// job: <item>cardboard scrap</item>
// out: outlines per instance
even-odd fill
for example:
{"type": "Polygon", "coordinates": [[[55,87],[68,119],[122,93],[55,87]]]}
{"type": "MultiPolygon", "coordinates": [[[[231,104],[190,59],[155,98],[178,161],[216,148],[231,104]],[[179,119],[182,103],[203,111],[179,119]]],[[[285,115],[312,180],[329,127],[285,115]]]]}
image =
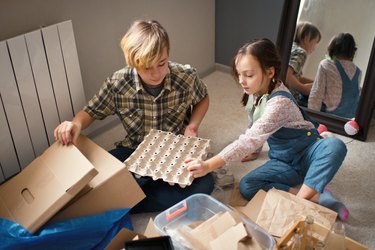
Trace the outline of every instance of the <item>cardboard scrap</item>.
{"type": "Polygon", "coordinates": [[[142,239],[146,238],[145,236],[129,230],[125,228],[122,228],[116,235],[108,245],[106,246],[105,250],[119,250],[124,248],[124,242],[132,240],[142,239]]]}
{"type": "Polygon", "coordinates": [[[235,206],[235,209],[248,217],[253,221],[256,221],[266,195],[266,192],[263,190],[259,190],[256,194],[246,205],[247,206],[235,206]]]}
{"type": "Polygon", "coordinates": [[[244,223],[238,223],[234,226],[232,226],[216,238],[209,242],[210,248],[213,249],[219,249],[217,250],[224,249],[222,250],[231,249],[237,249],[238,242],[248,236],[247,232],[243,224],[244,223]]]}
{"type": "Polygon", "coordinates": [[[290,193],[274,189],[270,189],[267,193],[260,210],[257,218],[255,222],[266,230],[266,231],[275,236],[280,237],[286,233],[289,228],[293,226],[298,219],[304,218],[308,215],[312,216],[316,222],[328,228],[330,228],[336,220],[337,214],[333,211],[318,204],[296,196],[290,193]]]}
{"type": "Polygon", "coordinates": [[[254,237],[253,239],[247,230],[244,223],[230,212],[226,212],[222,213],[218,213],[207,220],[202,222],[200,225],[196,226],[196,221],[193,227],[186,225],[178,229],[174,232],[174,236],[180,238],[184,238],[184,245],[187,247],[193,247],[193,249],[262,249],[254,237]]]}
{"type": "Polygon", "coordinates": [[[236,222],[233,217],[228,213],[230,212],[226,212],[224,213],[216,214],[210,218],[210,219],[198,226],[194,229],[190,231],[191,236],[201,242],[201,244],[206,246],[207,247],[208,243],[216,238],[230,228],[236,224],[236,222]]]}
{"type": "Polygon", "coordinates": [[[149,238],[152,237],[156,237],[160,236],[160,235],[155,227],[155,226],[154,222],[152,218],[150,218],[145,230],[144,235],[145,235],[149,238]]]}
{"type": "Polygon", "coordinates": [[[188,249],[202,250],[206,250],[208,248],[204,245],[206,244],[202,244],[201,241],[192,236],[190,232],[191,228],[187,225],[184,226],[176,230],[171,232],[169,235],[175,240],[180,242],[180,244],[188,249]]]}

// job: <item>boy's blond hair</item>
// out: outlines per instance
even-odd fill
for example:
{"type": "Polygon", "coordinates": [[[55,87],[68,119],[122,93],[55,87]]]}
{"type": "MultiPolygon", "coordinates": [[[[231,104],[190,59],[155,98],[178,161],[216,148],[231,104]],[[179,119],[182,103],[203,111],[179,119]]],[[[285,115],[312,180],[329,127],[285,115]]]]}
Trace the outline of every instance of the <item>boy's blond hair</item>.
{"type": "Polygon", "coordinates": [[[128,65],[137,69],[143,69],[147,68],[156,63],[161,57],[165,48],[169,56],[170,44],[168,35],[166,31],[159,22],[153,20],[149,21],[141,20],[136,20],[131,26],[127,32],[122,39],[120,45],[124,53],[126,61],[128,65]]]}
{"type": "Polygon", "coordinates": [[[310,41],[316,38],[318,38],[318,42],[320,42],[321,38],[321,34],[319,30],[316,26],[311,23],[307,21],[300,21],[297,25],[295,33],[294,42],[297,42],[295,43],[300,44],[306,36],[307,37],[308,37],[310,41]]]}

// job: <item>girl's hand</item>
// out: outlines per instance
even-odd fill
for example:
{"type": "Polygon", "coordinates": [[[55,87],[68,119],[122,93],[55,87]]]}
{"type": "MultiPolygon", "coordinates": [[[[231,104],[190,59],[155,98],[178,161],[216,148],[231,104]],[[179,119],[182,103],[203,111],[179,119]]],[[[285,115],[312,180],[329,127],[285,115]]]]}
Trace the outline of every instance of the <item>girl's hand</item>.
{"type": "Polygon", "coordinates": [[[187,168],[192,174],[194,178],[196,178],[204,176],[208,173],[210,172],[210,170],[207,162],[199,159],[190,158],[186,160],[185,159],[184,163],[187,164],[187,168]]]}

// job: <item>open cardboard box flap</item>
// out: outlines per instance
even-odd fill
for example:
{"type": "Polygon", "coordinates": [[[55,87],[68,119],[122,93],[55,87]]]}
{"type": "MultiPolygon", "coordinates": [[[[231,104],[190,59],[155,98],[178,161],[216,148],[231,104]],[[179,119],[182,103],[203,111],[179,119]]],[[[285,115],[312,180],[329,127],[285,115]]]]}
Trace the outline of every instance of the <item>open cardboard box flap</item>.
{"type": "Polygon", "coordinates": [[[77,195],[77,194],[98,172],[94,167],[81,153],[74,145],[64,146],[58,143],[53,143],[44,153],[29,164],[25,169],[8,181],[0,186],[0,217],[16,222],[26,228],[32,233],[36,231],[49,219],[67,203],[77,195]]]}
{"type": "MultiPolygon", "coordinates": [[[[237,206],[234,208],[243,213],[274,236],[278,240],[288,232],[298,220],[304,219],[305,215],[312,214],[315,222],[314,226],[320,234],[326,235],[336,220],[337,213],[322,206],[304,199],[295,196],[289,193],[274,189],[272,189],[267,192],[261,190],[244,206],[237,206]]],[[[350,250],[361,250],[368,249],[367,247],[347,237],[345,239],[346,248],[350,250]]],[[[238,204],[243,202],[238,200],[232,202],[238,204]]]]}
{"type": "Polygon", "coordinates": [[[32,233],[36,231],[49,220],[49,223],[72,218],[97,214],[114,209],[131,208],[145,197],[143,192],[123,163],[118,160],[85,136],[79,136],[76,145],[63,146],[59,143],[55,143],[17,175],[0,186],[0,217],[16,222],[26,228],[32,233]]]}
{"type": "Polygon", "coordinates": [[[105,150],[86,137],[81,135],[78,139],[76,145],[80,151],[92,164],[98,172],[98,175],[90,181],[87,188],[72,202],[52,218],[51,222],[69,219],[77,217],[97,214],[102,213],[108,210],[126,208],[131,208],[143,199],[145,195],[131,174],[126,168],[125,164],[110,154],[105,150]]]}
{"type": "Polygon", "coordinates": [[[304,219],[306,215],[312,215],[315,221],[316,222],[328,228],[332,227],[338,214],[333,211],[320,205],[286,192],[274,189],[270,189],[267,193],[262,190],[258,192],[254,198],[243,207],[238,207],[236,208],[246,215],[272,235],[278,237],[280,237],[286,233],[295,223],[298,219],[304,219]]]}

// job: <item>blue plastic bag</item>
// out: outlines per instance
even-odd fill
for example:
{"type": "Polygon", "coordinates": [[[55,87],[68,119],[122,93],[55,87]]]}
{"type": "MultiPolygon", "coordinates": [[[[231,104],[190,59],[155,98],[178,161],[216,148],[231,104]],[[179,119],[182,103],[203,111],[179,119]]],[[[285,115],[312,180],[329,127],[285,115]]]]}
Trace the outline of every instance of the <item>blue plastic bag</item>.
{"type": "Polygon", "coordinates": [[[0,218],[0,249],[67,249],[72,250],[77,249],[81,250],[90,249],[104,249],[122,228],[133,229],[129,213],[130,209],[126,208],[127,209],[111,210],[102,214],[91,216],[81,217],[51,224],[41,228],[38,232],[32,234],[19,224],[5,219],[0,218]]]}

